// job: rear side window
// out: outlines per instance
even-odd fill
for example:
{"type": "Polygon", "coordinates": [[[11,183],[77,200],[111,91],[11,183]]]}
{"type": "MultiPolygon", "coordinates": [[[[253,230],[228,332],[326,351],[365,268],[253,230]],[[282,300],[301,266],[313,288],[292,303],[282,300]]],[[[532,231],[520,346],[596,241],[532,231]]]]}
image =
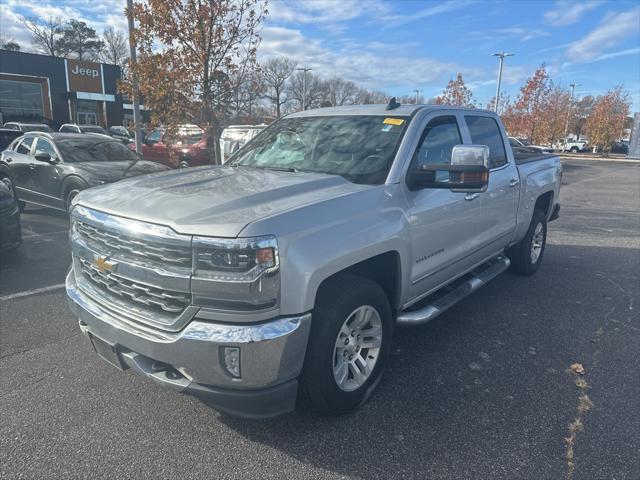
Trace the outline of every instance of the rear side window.
{"type": "Polygon", "coordinates": [[[33,137],[25,137],[19,144],[17,147],[16,152],[20,154],[30,155],[31,146],[33,141],[33,137]]]}
{"type": "Polygon", "coordinates": [[[496,168],[507,164],[507,157],[501,133],[497,123],[494,118],[479,116],[465,116],[471,139],[473,144],[488,146],[490,151],[490,168],[496,168]]]}

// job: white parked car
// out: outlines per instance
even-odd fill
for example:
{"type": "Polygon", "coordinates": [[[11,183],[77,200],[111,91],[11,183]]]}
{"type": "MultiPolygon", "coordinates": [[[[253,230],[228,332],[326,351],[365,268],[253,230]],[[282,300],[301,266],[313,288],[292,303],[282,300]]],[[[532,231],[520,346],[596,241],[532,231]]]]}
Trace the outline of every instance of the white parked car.
{"type": "Polygon", "coordinates": [[[569,152],[576,153],[589,150],[588,146],[587,141],[583,140],[577,140],[567,139],[559,145],[559,150],[563,152],[569,152]]]}
{"type": "Polygon", "coordinates": [[[231,125],[224,129],[221,135],[220,142],[220,148],[224,164],[228,158],[266,127],[265,123],[260,125],[231,125]]]}

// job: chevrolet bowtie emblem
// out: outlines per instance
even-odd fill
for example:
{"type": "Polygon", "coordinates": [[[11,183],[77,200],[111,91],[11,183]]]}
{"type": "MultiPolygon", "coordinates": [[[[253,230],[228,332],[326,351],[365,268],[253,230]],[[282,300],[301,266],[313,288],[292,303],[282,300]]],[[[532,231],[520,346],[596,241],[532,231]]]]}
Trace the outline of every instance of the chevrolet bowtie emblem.
{"type": "Polygon", "coordinates": [[[94,260],[93,265],[102,273],[111,272],[113,269],[115,264],[111,262],[108,261],[106,257],[99,257],[94,260]]]}

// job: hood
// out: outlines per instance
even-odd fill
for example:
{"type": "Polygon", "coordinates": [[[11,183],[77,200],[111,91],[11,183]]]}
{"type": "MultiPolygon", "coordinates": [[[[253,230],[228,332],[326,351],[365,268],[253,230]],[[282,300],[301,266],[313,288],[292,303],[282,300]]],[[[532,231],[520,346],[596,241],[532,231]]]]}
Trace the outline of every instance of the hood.
{"type": "Polygon", "coordinates": [[[162,165],[154,162],[140,160],[135,162],[126,161],[88,162],[80,162],[71,164],[75,170],[88,180],[90,184],[111,183],[130,177],[153,173],[167,170],[168,167],[162,165]]]}
{"type": "Polygon", "coordinates": [[[86,207],[125,217],[169,226],[179,233],[219,237],[237,237],[245,226],[257,220],[307,205],[368,189],[370,186],[354,184],[338,176],[309,173],[295,173],[243,167],[212,167],[208,166],[177,170],[128,180],[87,190],[78,195],[78,203],[86,207]]]}

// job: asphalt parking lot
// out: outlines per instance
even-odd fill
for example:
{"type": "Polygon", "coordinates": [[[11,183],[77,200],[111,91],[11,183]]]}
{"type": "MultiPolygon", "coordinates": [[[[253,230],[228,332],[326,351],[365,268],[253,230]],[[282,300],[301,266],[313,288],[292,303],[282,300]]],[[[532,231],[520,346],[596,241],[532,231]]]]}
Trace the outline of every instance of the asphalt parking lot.
{"type": "Polygon", "coordinates": [[[565,162],[561,218],[552,223],[543,265],[534,277],[525,278],[506,273],[433,322],[417,328],[396,330],[390,365],[375,395],[357,412],[338,418],[319,418],[303,407],[290,415],[265,421],[249,421],[223,416],[193,398],[163,390],[131,373],[122,373],[100,360],[77,328],[60,287],[69,264],[66,216],[44,209],[28,209],[23,216],[24,245],[14,257],[1,256],[0,273],[0,478],[311,478],[562,479],[567,469],[564,439],[574,417],[580,393],[567,369],[574,361],[584,365],[593,409],[584,416],[584,431],[578,433],[575,448],[575,479],[640,479],[640,181],[640,164],[585,161],[565,162]]]}

